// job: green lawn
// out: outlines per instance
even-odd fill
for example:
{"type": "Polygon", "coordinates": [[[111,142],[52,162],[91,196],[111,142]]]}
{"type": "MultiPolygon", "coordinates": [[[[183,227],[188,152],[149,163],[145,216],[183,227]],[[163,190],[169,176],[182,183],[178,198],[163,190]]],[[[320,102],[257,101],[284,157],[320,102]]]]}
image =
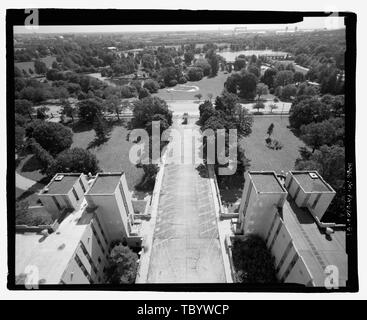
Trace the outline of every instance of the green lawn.
{"type": "Polygon", "coordinates": [[[199,91],[194,92],[190,92],[166,91],[171,88],[160,89],[157,94],[153,94],[165,100],[196,100],[195,95],[201,92],[203,99],[207,99],[207,95],[210,93],[213,94],[214,100],[216,96],[220,95],[224,87],[224,83],[229,75],[228,73],[226,74],[220,71],[216,77],[210,78],[206,77],[199,81],[189,81],[184,85],[191,86],[195,86],[199,87],[199,91]]]}
{"type": "MultiPolygon", "coordinates": [[[[128,131],[124,126],[114,126],[109,139],[107,142],[100,146],[89,149],[89,151],[96,155],[96,156],[99,161],[99,165],[101,169],[106,172],[116,172],[125,171],[127,182],[130,190],[134,190],[135,185],[140,182],[143,175],[143,170],[136,168],[136,166],[129,161],[129,152],[130,148],[133,144],[126,140],[126,138],[128,131]]],[[[87,149],[89,144],[94,140],[95,134],[94,130],[89,130],[85,131],[74,133],[72,147],[79,147],[87,149]]]]}
{"type": "Polygon", "coordinates": [[[288,116],[255,116],[252,130],[252,134],[248,137],[243,139],[242,144],[245,149],[245,154],[247,158],[251,159],[251,163],[250,170],[275,170],[278,174],[281,170],[288,171],[293,169],[296,160],[299,156],[299,148],[306,145],[296,137],[287,127],[289,124],[288,116]],[[283,148],[280,150],[273,150],[268,148],[265,143],[267,136],[266,132],[271,123],[275,124],[272,138],[278,140],[283,144],[283,148]]]}
{"type": "MultiPolygon", "coordinates": [[[[252,130],[252,134],[241,141],[242,146],[244,146],[246,157],[251,160],[249,170],[267,171],[268,170],[279,173],[283,170],[285,172],[294,169],[295,160],[299,157],[299,148],[306,145],[296,137],[287,127],[289,124],[288,116],[255,116],[252,130]],[[283,148],[280,150],[275,150],[269,149],[266,145],[265,140],[267,136],[266,132],[271,123],[275,124],[272,138],[278,140],[283,144],[283,148]]],[[[221,189],[221,196],[223,204],[228,207],[230,212],[237,212],[237,207],[231,207],[230,204],[238,203],[241,197],[243,187],[239,184],[235,187],[233,182],[228,189],[221,189]]]]}
{"type": "Polygon", "coordinates": [[[37,158],[32,154],[29,154],[22,158],[17,166],[16,171],[16,172],[25,177],[32,180],[37,181],[41,181],[44,177],[45,179],[45,175],[41,174],[40,171],[41,166],[37,158]]]}

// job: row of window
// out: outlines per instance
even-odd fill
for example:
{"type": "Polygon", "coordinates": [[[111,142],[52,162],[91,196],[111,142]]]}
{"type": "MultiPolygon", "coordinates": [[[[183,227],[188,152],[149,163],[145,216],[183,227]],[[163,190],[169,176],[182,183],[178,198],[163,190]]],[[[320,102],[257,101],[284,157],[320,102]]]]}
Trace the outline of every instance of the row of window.
{"type": "Polygon", "coordinates": [[[91,266],[95,274],[99,273],[98,272],[98,270],[93,261],[88,251],[82,241],[80,241],[80,246],[83,252],[91,266]]]}
{"type": "Polygon", "coordinates": [[[98,234],[93,224],[94,223],[89,224],[91,225],[91,228],[93,233],[96,238],[97,242],[100,247],[100,248],[104,255],[106,255],[106,251],[103,246],[98,234]]]}
{"type": "Polygon", "coordinates": [[[88,280],[92,285],[94,283],[91,277],[91,276],[85,267],[81,260],[77,254],[76,253],[74,258],[76,262],[88,280]]]}
{"type": "Polygon", "coordinates": [[[102,226],[98,217],[96,213],[94,217],[96,221],[101,232],[103,238],[106,244],[107,247],[108,245],[108,241],[106,236],[103,230],[102,226]]]}

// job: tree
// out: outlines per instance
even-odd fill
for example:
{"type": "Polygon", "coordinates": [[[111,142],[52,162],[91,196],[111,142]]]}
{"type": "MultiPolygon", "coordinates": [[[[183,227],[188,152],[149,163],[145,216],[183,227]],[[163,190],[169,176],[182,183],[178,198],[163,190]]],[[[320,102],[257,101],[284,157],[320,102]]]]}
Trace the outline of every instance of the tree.
{"type": "Polygon", "coordinates": [[[187,75],[189,81],[198,81],[202,79],[204,75],[202,69],[198,67],[192,67],[190,68],[189,69],[187,75]]]}
{"type": "Polygon", "coordinates": [[[212,100],[213,96],[213,94],[212,93],[208,93],[207,96],[210,102],[212,100]]]}
{"type": "Polygon", "coordinates": [[[302,125],[306,125],[312,122],[321,122],[329,118],[331,113],[330,106],[323,103],[316,97],[307,97],[307,98],[293,102],[290,111],[289,120],[290,124],[294,129],[299,130],[302,125]]]}
{"type": "Polygon", "coordinates": [[[187,51],[189,52],[185,52],[184,55],[184,60],[186,64],[186,65],[190,65],[192,61],[194,58],[194,53],[191,51],[187,51]]]}
{"type": "Polygon", "coordinates": [[[39,121],[34,121],[28,125],[26,132],[28,137],[33,138],[38,143],[53,156],[70,147],[73,141],[72,139],[73,135],[71,130],[63,125],[59,123],[51,122],[46,122],[38,120],[39,121]]]}
{"type": "Polygon", "coordinates": [[[249,234],[243,239],[236,238],[233,243],[233,248],[232,252],[233,256],[233,261],[236,272],[236,282],[245,283],[275,283],[277,282],[275,266],[275,260],[264,241],[260,236],[253,234],[249,234]]]}
{"type": "Polygon", "coordinates": [[[256,65],[252,64],[248,66],[247,70],[248,72],[254,74],[258,79],[260,76],[260,71],[258,67],[256,65]]]}
{"type": "Polygon", "coordinates": [[[147,79],[149,80],[144,81],[144,83],[143,87],[147,89],[151,94],[153,93],[157,93],[159,88],[159,86],[158,82],[151,79],[147,79]]]}
{"type": "Polygon", "coordinates": [[[282,88],[281,93],[280,95],[283,100],[287,100],[291,99],[291,98],[296,96],[297,92],[297,87],[293,84],[289,84],[283,87],[282,88]]]}
{"type": "Polygon", "coordinates": [[[297,83],[301,83],[305,81],[305,77],[303,73],[299,72],[295,72],[294,75],[294,81],[297,83]]]}
{"type": "Polygon", "coordinates": [[[38,74],[46,74],[47,71],[47,67],[45,63],[39,60],[35,60],[34,64],[35,72],[38,74]]]}
{"type": "Polygon", "coordinates": [[[108,272],[109,276],[109,281],[114,284],[130,284],[134,283],[136,278],[138,265],[138,255],[132,251],[129,247],[119,244],[112,249],[110,255],[109,261],[110,265],[108,272]]]}
{"type": "Polygon", "coordinates": [[[21,151],[24,145],[25,135],[25,130],[24,128],[19,126],[15,126],[15,148],[16,152],[17,152],[21,151]]]}
{"type": "Polygon", "coordinates": [[[145,129],[150,132],[151,130],[151,122],[154,121],[154,117],[160,115],[166,120],[168,126],[172,126],[172,112],[170,111],[166,102],[158,97],[149,96],[141,100],[134,102],[134,106],[133,113],[134,117],[132,121],[133,128],[141,128],[145,129]]]}
{"type": "Polygon", "coordinates": [[[100,117],[97,116],[95,119],[93,127],[95,132],[98,143],[102,143],[106,141],[107,140],[108,132],[108,128],[106,123],[105,120],[100,117]]]}
{"type": "Polygon", "coordinates": [[[203,75],[204,76],[210,76],[212,72],[211,66],[207,59],[205,59],[199,58],[195,63],[195,67],[202,69],[203,75]]]}
{"type": "Polygon", "coordinates": [[[200,93],[197,94],[193,97],[197,97],[195,98],[199,99],[199,102],[201,100],[202,96],[202,94],[200,93]]]}
{"type": "Polygon", "coordinates": [[[344,119],[338,118],[325,120],[323,122],[315,123],[314,122],[307,125],[302,125],[300,129],[301,133],[300,139],[304,141],[306,144],[312,148],[312,153],[322,145],[332,145],[336,143],[342,144],[344,138],[345,132],[344,123],[344,119]]]}
{"type": "Polygon", "coordinates": [[[240,96],[246,99],[247,99],[251,100],[255,98],[256,94],[256,88],[258,79],[257,78],[254,74],[243,71],[245,72],[241,72],[241,77],[239,82],[240,96]]]}
{"type": "Polygon", "coordinates": [[[150,94],[149,92],[146,88],[142,88],[141,90],[140,88],[139,95],[139,99],[142,99],[147,97],[151,95],[150,94]]]}
{"type": "Polygon", "coordinates": [[[102,116],[102,105],[97,99],[93,98],[91,98],[84,100],[80,101],[77,105],[78,113],[80,121],[82,121],[88,123],[92,123],[94,122],[96,117],[98,116],[102,116]]]}
{"type": "Polygon", "coordinates": [[[217,75],[219,68],[219,60],[218,56],[215,52],[214,49],[212,49],[208,51],[206,55],[206,58],[211,68],[210,76],[213,77],[217,75]]]}
{"type": "Polygon", "coordinates": [[[272,123],[271,123],[267,130],[267,133],[269,137],[270,138],[273,132],[274,128],[274,124],[272,123]]]}
{"type": "Polygon", "coordinates": [[[150,192],[154,190],[155,183],[156,179],[156,176],[159,170],[158,166],[154,164],[146,164],[142,165],[141,164],[137,165],[138,168],[142,168],[144,172],[144,176],[143,176],[141,181],[136,185],[136,189],[141,191],[150,192]]]}
{"type": "Polygon", "coordinates": [[[261,81],[265,84],[270,88],[273,88],[274,86],[274,78],[278,71],[273,68],[267,68],[269,69],[265,70],[263,77],[262,76],[261,81]]]}
{"type": "Polygon", "coordinates": [[[278,108],[278,106],[274,103],[273,103],[269,105],[269,107],[271,111],[272,114],[273,112],[273,110],[278,108]]]}
{"type": "Polygon", "coordinates": [[[215,114],[215,110],[212,103],[210,101],[206,100],[201,104],[199,106],[199,111],[200,115],[199,122],[201,125],[205,124],[208,119],[215,114]]]}
{"type": "Polygon", "coordinates": [[[239,71],[246,67],[246,59],[244,58],[237,57],[235,60],[234,65],[233,63],[234,69],[235,71],[239,71]]]}
{"type": "Polygon", "coordinates": [[[287,86],[285,85],[293,83],[293,72],[289,70],[285,70],[283,71],[279,71],[276,75],[274,79],[274,87],[283,86],[287,86]]]}
{"type": "Polygon", "coordinates": [[[254,104],[253,105],[253,109],[257,109],[258,114],[260,111],[260,109],[265,109],[265,106],[263,102],[259,101],[258,101],[254,104]]]}
{"type": "Polygon", "coordinates": [[[52,176],[58,172],[62,172],[69,173],[78,172],[86,174],[90,173],[95,174],[100,171],[98,165],[98,161],[95,155],[91,153],[87,150],[80,148],[73,148],[64,151],[57,155],[54,162],[50,167],[48,171],[49,175],[52,176]]]}
{"type": "Polygon", "coordinates": [[[257,101],[258,100],[259,101],[262,95],[264,95],[268,94],[268,86],[263,83],[258,83],[256,87],[256,93],[258,97],[257,101]]]}
{"type": "Polygon", "coordinates": [[[30,101],[23,99],[16,99],[15,101],[15,105],[14,109],[15,113],[17,113],[21,115],[28,115],[31,121],[32,119],[32,114],[34,111],[33,105],[30,101]]]}
{"type": "Polygon", "coordinates": [[[62,111],[61,109],[62,114],[66,115],[66,116],[71,118],[73,123],[74,121],[74,117],[76,113],[76,109],[71,105],[69,101],[65,99],[66,100],[62,100],[62,111]]]}

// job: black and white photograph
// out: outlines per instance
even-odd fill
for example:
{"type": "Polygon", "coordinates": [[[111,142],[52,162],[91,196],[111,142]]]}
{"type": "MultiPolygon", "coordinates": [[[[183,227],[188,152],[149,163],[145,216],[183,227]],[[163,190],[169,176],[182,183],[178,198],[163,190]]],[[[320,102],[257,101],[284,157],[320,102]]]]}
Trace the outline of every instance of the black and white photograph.
{"type": "MultiPolygon", "coordinates": [[[[356,168],[356,34],[358,13],[351,10],[326,11],[320,4],[319,10],[225,10],[171,10],[112,8],[54,8],[51,1],[46,8],[7,8],[6,14],[6,62],[4,97],[4,174],[4,246],[4,290],[19,294],[33,290],[52,295],[69,291],[117,294],[123,299],[128,290],[139,300],[139,293],[236,293],[324,294],[327,300],[331,293],[358,293],[361,270],[358,251],[363,245],[357,235],[363,209],[357,211],[357,191],[356,176],[362,174],[361,164],[356,168]]],[[[227,314],[229,305],[219,305],[212,309],[199,306],[162,310],[140,304],[135,314],[172,316],[176,315],[227,314]]]]}

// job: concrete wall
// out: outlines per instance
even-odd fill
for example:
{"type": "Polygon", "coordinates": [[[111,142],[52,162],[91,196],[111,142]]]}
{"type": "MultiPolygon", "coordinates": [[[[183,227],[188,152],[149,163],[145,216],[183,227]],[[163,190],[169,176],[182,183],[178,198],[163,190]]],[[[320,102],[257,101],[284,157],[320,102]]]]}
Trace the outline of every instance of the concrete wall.
{"type": "Polygon", "coordinates": [[[101,195],[90,195],[86,194],[85,197],[87,201],[91,206],[96,205],[97,207],[96,212],[103,222],[106,227],[106,231],[108,232],[108,236],[111,241],[118,240],[120,241],[128,235],[126,228],[127,218],[124,211],[122,213],[121,209],[123,205],[117,201],[116,194],[108,195],[109,194],[101,195]],[[92,199],[92,203],[90,202],[92,199]]]}
{"type": "Polygon", "coordinates": [[[96,237],[93,232],[91,226],[88,226],[80,240],[83,244],[97,270],[97,274],[82,249],[80,244],[78,245],[76,250],[64,272],[62,277],[62,281],[67,284],[89,284],[90,282],[78,264],[75,260],[75,254],[77,254],[92,279],[93,283],[105,283],[106,278],[103,270],[108,267],[108,258],[109,254],[108,245],[104,241],[98,225],[95,221],[92,221],[94,228],[98,235],[102,248],[98,242],[96,237]]]}
{"type": "MultiPolygon", "coordinates": [[[[81,203],[84,196],[84,192],[79,182],[79,179],[77,179],[73,186],[67,193],[63,194],[56,194],[42,193],[38,195],[42,203],[46,208],[49,213],[50,213],[56,218],[59,216],[60,212],[55,203],[52,197],[55,197],[58,202],[62,208],[71,208],[76,209],[81,203]],[[78,195],[79,200],[76,199],[72,191],[73,187],[78,195]]],[[[82,174],[80,179],[82,180],[87,192],[88,188],[88,183],[86,179],[85,175],[82,174]]]]}
{"type": "Polygon", "coordinates": [[[275,267],[277,271],[277,276],[281,281],[289,283],[295,283],[309,285],[312,280],[312,277],[303,260],[293,242],[289,232],[275,208],[272,212],[269,213],[271,223],[267,225],[265,240],[268,247],[275,259],[275,267]]]}
{"type": "Polygon", "coordinates": [[[312,207],[313,203],[315,202],[310,199],[307,203],[307,206],[311,213],[316,216],[321,220],[324,214],[329,206],[335,195],[335,193],[322,193],[321,196],[314,209],[312,207]]]}

